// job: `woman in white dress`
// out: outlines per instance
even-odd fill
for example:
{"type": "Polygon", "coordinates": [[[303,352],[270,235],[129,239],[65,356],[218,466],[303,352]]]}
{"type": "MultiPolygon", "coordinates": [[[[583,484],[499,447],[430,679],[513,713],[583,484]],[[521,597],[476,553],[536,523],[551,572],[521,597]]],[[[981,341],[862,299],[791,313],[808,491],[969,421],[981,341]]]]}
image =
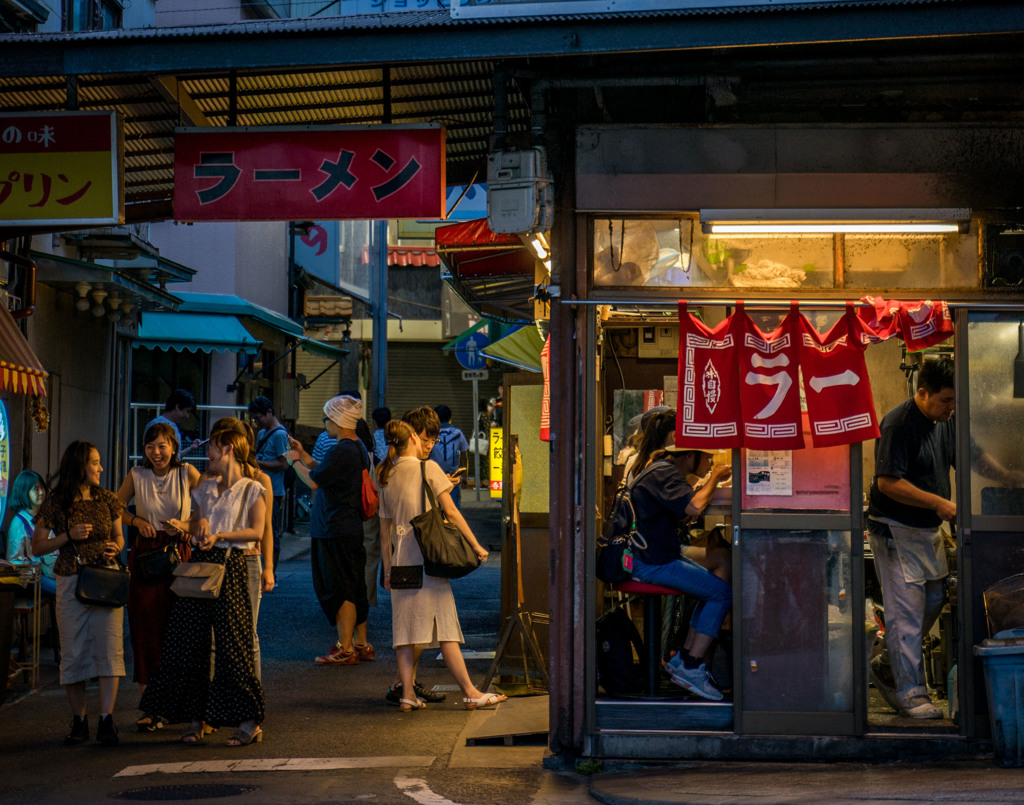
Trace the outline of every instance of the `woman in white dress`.
{"type": "MultiPolygon", "coordinates": [[[[133,656],[133,679],[139,686],[140,695],[144,694],[148,681],[158,667],[171,609],[176,597],[170,588],[173,577],[170,572],[160,577],[148,577],[140,567],[139,556],[173,545],[177,547],[182,561],[188,561],[190,554],[186,524],[191,516],[191,494],[201,479],[197,468],[179,462],[179,445],[173,428],[165,423],[155,423],[147,429],[144,436],[145,463],[129,471],[116,495],[126,507],[135,499],[136,512],[123,514],[124,523],[139,530],[129,552],[128,566],[132,574],[127,607],[133,656]]],[[[162,725],[158,715],[146,713],[135,722],[139,732],[153,732],[162,725]]]]}
{"type": "MultiPolygon", "coordinates": [[[[410,426],[399,420],[388,422],[385,432],[389,455],[379,467],[381,535],[385,588],[391,592],[393,639],[403,691],[414,691],[414,646],[420,645],[440,646],[447,667],[462,691],[465,709],[491,707],[506,699],[505,695],[481,692],[471,680],[459,646],[464,641],[449,580],[425,575],[420,589],[391,589],[390,576],[392,566],[423,565],[423,559],[410,521],[425,510],[421,465],[425,464],[426,478],[445,517],[460,530],[481,561],[486,561],[488,553],[479,543],[451,499],[452,484],[441,468],[433,461],[420,462],[420,439],[410,426]]],[[[401,711],[408,712],[424,708],[427,704],[416,696],[399,700],[401,711]]]]}

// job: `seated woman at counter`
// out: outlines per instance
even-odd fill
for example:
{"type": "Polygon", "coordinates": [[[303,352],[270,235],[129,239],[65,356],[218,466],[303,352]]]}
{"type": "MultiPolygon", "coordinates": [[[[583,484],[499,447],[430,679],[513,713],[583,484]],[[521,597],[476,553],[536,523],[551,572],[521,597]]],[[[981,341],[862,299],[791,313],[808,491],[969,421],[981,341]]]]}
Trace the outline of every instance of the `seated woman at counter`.
{"type": "Polygon", "coordinates": [[[638,581],[673,588],[697,600],[682,652],[674,656],[668,666],[672,681],[697,696],[714,701],[722,700],[722,694],[708,678],[704,658],[731,607],[732,589],[727,582],[682,553],[678,532],[678,521],[699,516],[709,503],[716,487],[731,477],[731,466],[712,465],[711,454],[700,448],[677,447],[675,443],[675,411],[657,414],[647,425],[633,474],[638,479],[632,488],[631,499],[636,515],[637,529],[646,542],[646,547],[633,549],[633,578],[638,581]],[[686,476],[704,477],[710,471],[709,481],[696,491],[686,476]]]}

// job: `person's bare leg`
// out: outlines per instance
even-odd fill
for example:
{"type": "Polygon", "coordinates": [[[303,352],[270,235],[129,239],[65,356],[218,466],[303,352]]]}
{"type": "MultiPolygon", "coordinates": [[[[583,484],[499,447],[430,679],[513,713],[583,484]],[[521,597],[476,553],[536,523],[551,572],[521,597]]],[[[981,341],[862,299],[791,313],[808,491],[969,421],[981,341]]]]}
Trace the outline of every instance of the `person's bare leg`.
{"type": "Polygon", "coordinates": [[[100,699],[100,714],[112,714],[119,686],[119,677],[106,676],[98,678],[98,682],[100,699]]]}
{"type": "Polygon", "coordinates": [[[449,671],[461,689],[465,698],[478,698],[484,695],[473,683],[469,675],[459,643],[454,641],[445,641],[440,643],[441,652],[449,671]]]}
{"type": "Polygon", "coordinates": [[[347,652],[353,651],[353,635],[356,625],[356,608],[353,602],[345,601],[338,610],[336,621],[339,641],[343,649],[347,652]]]}
{"type": "MultiPolygon", "coordinates": [[[[413,701],[417,699],[414,690],[414,646],[407,644],[396,647],[396,655],[398,668],[399,680],[402,687],[402,699],[413,701]]],[[[407,709],[412,707],[403,702],[400,706],[407,709]]]]}
{"type": "Polygon", "coordinates": [[[86,694],[86,682],[82,681],[65,685],[65,689],[68,701],[73,715],[84,717],[86,714],[87,701],[86,694]]]}

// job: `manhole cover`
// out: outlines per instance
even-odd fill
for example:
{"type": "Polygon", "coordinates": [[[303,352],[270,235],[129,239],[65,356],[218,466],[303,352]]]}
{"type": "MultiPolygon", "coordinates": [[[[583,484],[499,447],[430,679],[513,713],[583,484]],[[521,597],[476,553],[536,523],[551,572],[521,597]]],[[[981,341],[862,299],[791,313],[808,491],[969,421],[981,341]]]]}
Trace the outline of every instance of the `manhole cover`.
{"type": "Polygon", "coordinates": [[[195,800],[231,797],[252,792],[258,790],[258,786],[246,785],[220,784],[196,784],[188,785],[155,786],[130,790],[112,794],[111,798],[136,801],[162,801],[195,800]]]}

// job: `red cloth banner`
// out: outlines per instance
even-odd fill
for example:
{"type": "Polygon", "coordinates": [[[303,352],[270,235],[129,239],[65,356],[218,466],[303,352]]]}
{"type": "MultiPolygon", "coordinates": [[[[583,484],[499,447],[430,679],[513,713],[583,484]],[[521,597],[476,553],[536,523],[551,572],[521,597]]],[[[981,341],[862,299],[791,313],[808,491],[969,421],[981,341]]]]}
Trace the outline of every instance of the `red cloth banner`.
{"type": "Polygon", "coordinates": [[[199,129],[175,132],[174,181],[174,213],[177,220],[195,221],[334,220],[338,219],[445,218],[445,129],[433,123],[415,126],[320,127],[248,129],[199,129]]]}
{"type": "Polygon", "coordinates": [[[737,302],[737,310],[733,317],[738,325],[735,329],[742,334],[740,353],[740,388],[743,430],[743,445],[749,449],[768,450],[802,449],[804,444],[801,422],[799,386],[799,325],[800,315],[795,301],[781,324],[771,333],[764,334],[744,310],[742,302],[737,302]]]}
{"type": "Polygon", "coordinates": [[[846,312],[826,334],[820,334],[806,317],[800,316],[801,342],[800,361],[813,447],[837,446],[877,438],[880,434],[864,357],[864,349],[871,337],[856,314],[852,303],[848,303],[846,312]]]}
{"type": "Polygon", "coordinates": [[[952,316],[945,302],[888,300],[867,296],[861,300],[873,307],[858,310],[858,315],[865,327],[879,340],[887,340],[895,336],[903,339],[908,350],[917,351],[940,343],[953,335],[954,327],[952,316]]]}
{"type": "Polygon", "coordinates": [[[738,362],[740,333],[736,325],[737,318],[732,315],[712,330],[688,314],[686,301],[680,301],[678,307],[680,334],[678,366],[678,395],[676,425],[676,445],[714,450],[742,447],[741,415],[738,362]]]}

